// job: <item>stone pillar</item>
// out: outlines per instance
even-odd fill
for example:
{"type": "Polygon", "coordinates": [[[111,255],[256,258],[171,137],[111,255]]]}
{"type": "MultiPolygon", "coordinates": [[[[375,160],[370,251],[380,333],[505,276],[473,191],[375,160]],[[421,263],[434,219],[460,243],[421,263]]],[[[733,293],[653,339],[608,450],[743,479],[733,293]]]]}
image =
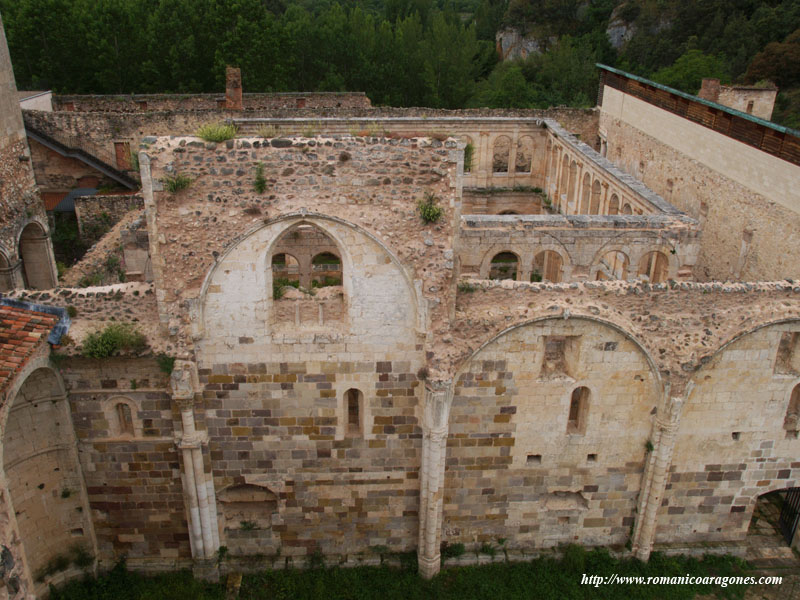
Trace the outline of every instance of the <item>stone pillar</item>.
{"type": "MultiPolygon", "coordinates": [[[[641,489],[636,523],[632,543],[632,550],[635,557],[643,561],[648,561],[653,545],[657,520],[657,512],[661,504],[666,485],[675,443],[675,437],[684,403],[684,398],[674,397],[668,400],[665,414],[659,413],[654,424],[652,438],[653,449],[650,454],[641,489]]],[[[686,398],[691,390],[687,389],[686,398]]],[[[670,389],[667,388],[667,397],[670,389]]]]}
{"type": "Polygon", "coordinates": [[[419,574],[426,579],[430,579],[439,572],[441,560],[440,552],[446,450],[449,412],[453,395],[453,386],[452,381],[433,383],[425,389],[424,410],[422,426],[423,432],[422,457],[420,472],[420,494],[418,558],[419,574]]]}
{"type": "Polygon", "coordinates": [[[207,561],[213,559],[219,547],[219,536],[216,527],[216,506],[213,485],[209,486],[206,475],[203,447],[208,441],[207,433],[196,429],[194,407],[202,398],[200,393],[196,367],[192,361],[177,360],[170,381],[171,394],[181,413],[182,434],[177,438],[177,445],[181,452],[183,461],[183,476],[185,496],[188,509],[190,536],[193,558],[207,561]]]}
{"type": "Polygon", "coordinates": [[[241,73],[239,67],[226,66],[226,108],[229,110],[243,110],[241,73]]]}

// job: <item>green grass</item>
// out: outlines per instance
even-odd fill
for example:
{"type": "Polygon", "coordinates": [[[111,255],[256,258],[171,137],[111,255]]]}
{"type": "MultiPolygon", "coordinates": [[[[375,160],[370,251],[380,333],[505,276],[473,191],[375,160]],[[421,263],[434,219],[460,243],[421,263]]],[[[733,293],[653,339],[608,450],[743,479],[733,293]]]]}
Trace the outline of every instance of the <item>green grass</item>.
{"type": "Polygon", "coordinates": [[[136,353],[140,352],[147,347],[147,341],[144,335],[140,332],[130,323],[115,323],[107,326],[102,332],[96,331],[89,333],[84,340],[82,352],[83,356],[93,358],[107,358],[121,351],[136,353]]]}
{"type": "MultiPolygon", "coordinates": [[[[413,566],[403,569],[386,567],[322,568],[318,560],[309,562],[310,569],[295,569],[268,571],[244,576],[239,598],[243,600],[267,599],[272,600],[334,599],[351,600],[459,600],[484,599],[523,600],[617,599],[690,600],[698,594],[715,594],[721,599],[742,600],[746,586],[694,585],[612,585],[596,587],[581,584],[582,574],[649,576],[732,576],[747,575],[744,564],[736,558],[710,556],[702,560],[682,556],[670,558],[655,552],[648,564],[631,559],[617,560],[604,549],[588,551],[576,546],[566,548],[563,559],[543,558],[528,562],[508,563],[499,556],[490,565],[449,568],[430,581],[421,580],[413,566]]],[[[224,585],[199,583],[186,571],[147,577],[127,572],[122,564],[99,578],[73,582],[58,590],[50,597],[55,600],[76,600],[213,599],[224,598],[224,585]]]]}
{"type": "Polygon", "coordinates": [[[174,194],[189,187],[193,181],[191,177],[178,173],[173,176],[166,176],[161,180],[166,190],[171,193],[174,194]]]}
{"type": "Polygon", "coordinates": [[[234,138],[237,132],[236,128],[233,124],[217,123],[209,123],[200,127],[197,132],[197,136],[208,142],[222,142],[234,138]]]}

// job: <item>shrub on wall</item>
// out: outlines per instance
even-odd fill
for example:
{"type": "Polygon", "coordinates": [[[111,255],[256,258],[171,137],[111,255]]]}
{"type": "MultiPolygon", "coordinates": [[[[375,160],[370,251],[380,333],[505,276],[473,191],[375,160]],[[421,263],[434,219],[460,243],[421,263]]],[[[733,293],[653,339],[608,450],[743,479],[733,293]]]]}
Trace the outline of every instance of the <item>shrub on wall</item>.
{"type": "Polygon", "coordinates": [[[176,193],[188,187],[193,180],[188,176],[177,173],[174,175],[165,177],[161,180],[166,190],[172,193],[176,193]]]}
{"type": "Polygon", "coordinates": [[[430,192],[426,192],[425,198],[418,201],[418,210],[423,221],[427,224],[433,223],[439,220],[443,213],[443,209],[438,204],[438,199],[436,195],[430,192]]]}
{"type": "Polygon", "coordinates": [[[210,142],[222,142],[234,138],[237,132],[236,128],[233,124],[217,123],[210,123],[200,127],[197,132],[197,135],[204,140],[210,142]]]}
{"type": "Polygon", "coordinates": [[[82,352],[83,356],[93,358],[106,358],[114,355],[121,351],[136,353],[140,352],[147,347],[147,341],[144,335],[128,323],[115,323],[107,326],[102,332],[96,331],[89,334],[84,341],[82,352]]]}

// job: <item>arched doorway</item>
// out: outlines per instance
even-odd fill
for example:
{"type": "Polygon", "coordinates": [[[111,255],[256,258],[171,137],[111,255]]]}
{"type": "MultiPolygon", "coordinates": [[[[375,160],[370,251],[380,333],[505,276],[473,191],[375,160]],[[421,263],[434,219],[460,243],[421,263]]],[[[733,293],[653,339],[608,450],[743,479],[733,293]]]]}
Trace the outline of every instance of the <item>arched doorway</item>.
{"type": "Polygon", "coordinates": [[[26,288],[39,289],[50,289],[56,286],[49,245],[49,238],[40,224],[32,222],[23,229],[19,243],[19,254],[23,263],[23,274],[26,288]]]}
{"type": "Polygon", "coordinates": [[[746,541],[747,545],[746,559],[756,566],[778,566],[795,567],[800,566],[800,561],[792,548],[800,548],[800,535],[797,531],[800,521],[800,488],[788,488],[765,493],[757,498],[749,526],[746,541]]]}

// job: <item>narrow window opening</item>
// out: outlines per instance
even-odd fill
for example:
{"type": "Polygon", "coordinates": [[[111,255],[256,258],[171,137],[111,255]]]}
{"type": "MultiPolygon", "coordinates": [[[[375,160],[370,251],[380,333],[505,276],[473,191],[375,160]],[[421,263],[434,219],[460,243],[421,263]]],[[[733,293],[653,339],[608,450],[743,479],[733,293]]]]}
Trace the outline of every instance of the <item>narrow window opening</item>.
{"type": "Polygon", "coordinates": [[[800,383],[794,387],[791,394],[784,421],[783,428],[787,431],[796,433],[800,428],[798,426],[798,420],[800,420],[800,383]]]}
{"type": "Polygon", "coordinates": [[[345,392],[346,424],[346,430],[348,435],[353,436],[361,433],[363,395],[358,389],[350,389],[345,392]]]}
{"type": "Polygon", "coordinates": [[[134,435],[134,431],[132,418],[132,414],[130,406],[124,403],[119,403],[115,406],[118,423],[118,431],[120,435],[134,435]]]}
{"type": "Polygon", "coordinates": [[[587,462],[596,462],[597,460],[597,454],[595,453],[591,453],[587,455],[587,462]]]}
{"type": "Polygon", "coordinates": [[[796,350],[800,341],[800,333],[796,332],[784,332],[779,342],[775,363],[774,372],[777,374],[782,374],[797,375],[800,368],[800,358],[799,354],[796,350]]]}
{"type": "MultiPolygon", "coordinates": [[[[581,434],[585,432],[585,426],[588,403],[590,392],[587,387],[583,386],[574,389],[571,396],[567,427],[567,433],[577,434],[581,434]]],[[[596,460],[596,454],[587,456],[588,461],[596,460]],[[591,459],[592,455],[595,459],[591,459]]]]}
{"type": "Polygon", "coordinates": [[[531,455],[527,455],[526,464],[530,465],[535,464],[541,464],[542,460],[542,458],[541,454],[533,454],[531,455]]]}
{"type": "Polygon", "coordinates": [[[740,439],[741,433],[742,432],[732,432],[732,438],[734,441],[738,441],[740,439]]]}
{"type": "Polygon", "coordinates": [[[754,106],[754,101],[748,101],[746,109],[747,114],[752,114],[754,106]]]}

